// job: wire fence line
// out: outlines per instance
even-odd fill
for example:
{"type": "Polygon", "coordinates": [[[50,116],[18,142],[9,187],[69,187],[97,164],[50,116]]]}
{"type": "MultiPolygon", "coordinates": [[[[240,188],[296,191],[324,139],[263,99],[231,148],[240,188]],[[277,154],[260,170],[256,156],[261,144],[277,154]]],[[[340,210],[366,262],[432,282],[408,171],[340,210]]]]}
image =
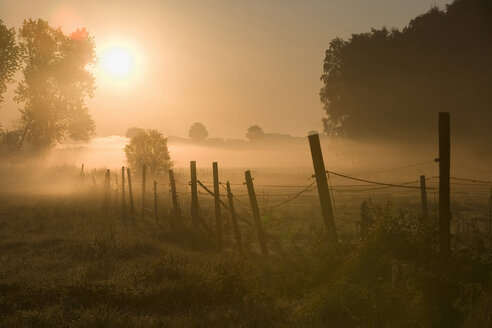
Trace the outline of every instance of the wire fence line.
{"type": "MultiPolygon", "coordinates": [[[[360,197],[383,196],[393,195],[392,193],[378,192],[392,188],[400,188],[408,191],[419,190],[423,187],[414,184],[420,183],[420,180],[416,180],[396,183],[371,180],[327,170],[326,171],[329,183],[329,187],[333,192],[331,193],[332,203],[335,204],[335,197],[360,197]],[[359,182],[358,184],[332,184],[330,177],[332,175],[341,178],[359,182]]],[[[258,192],[264,197],[284,197],[287,198],[273,205],[263,206],[267,209],[274,209],[288,204],[303,195],[314,197],[318,196],[316,192],[311,194],[309,192],[315,191],[316,180],[307,185],[283,184],[255,184],[256,187],[264,188],[258,192]],[[283,193],[279,192],[266,191],[267,188],[302,188],[300,191],[283,193]]],[[[469,192],[471,189],[467,187],[473,187],[473,191],[482,193],[489,192],[489,189],[492,185],[492,181],[462,177],[453,177],[449,178],[455,182],[451,182],[451,185],[460,187],[452,188],[451,192],[456,193],[469,192]]],[[[434,161],[426,161],[405,166],[361,174],[362,175],[378,174],[396,171],[426,165],[434,161]]],[[[213,182],[196,180],[208,193],[198,192],[198,194],[203,195],[214,196],[214,193],[209,190],[213,188],[213,182]]],[[[190,195],[192,190],[188,190],[192,182],[184,183],[177,183],[175,178],[176,185],[186,190],[175,190],[176,194],[185,195],[190,195]]],[[[247,202],[243,202],[240,198],[249,197],[248,193],[243,192],[239,194],[233,194],[233,199],[246,208],[250,206],[247,202]]],[[[171,192],[169,183],[156,182],[156,187],[167,192],[171,192]]],[[[484,170],[467,167],[460,165],[454,165],[454,166],[480,172],[488,172],[484,170]]],[[[234,182],[229,184],[235,186],[240,186],[245,187],[245,182],[234,182]]],[[[424,178],[427,181],[439,179],[439,176],[432,176],[424,178]]],[[[426,186],[426,190],[438,190],[438,186],[426,186]]],[[[116,174],[115,185],[118,191],[120,187],[116,174]]],[[[219,181],[219,185],[226,191],[225,183],[219,181]]],[[[227,197],[227,194],[219,193],[219,197],[227,197]]],[[[308,179],[313,179],[313,175],[308,179]]]]}
{"type": "Polygon", "coordinates": [[[274,208],[279,207],[285,205],[298,197],[304,193],[310,190],[315,189],[311,187],[317,182],[315,181],[314,181],[304,189],[301,191],[291,196],[286,200],[282,202],[275,205],[269,206],[269,208],[274,208]]]}

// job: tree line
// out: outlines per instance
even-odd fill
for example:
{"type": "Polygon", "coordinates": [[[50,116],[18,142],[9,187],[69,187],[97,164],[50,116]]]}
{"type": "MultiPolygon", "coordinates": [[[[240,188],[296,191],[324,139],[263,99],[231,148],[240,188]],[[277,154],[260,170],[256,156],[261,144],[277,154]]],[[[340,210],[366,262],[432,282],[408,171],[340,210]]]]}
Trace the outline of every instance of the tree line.
{"type": "Polygon", "coordinates": [[[433,8],[426,13],[415,18],[402,30],[382,28],[365,33],[355,34],[348,40],[337,38],[331,41],[324,60],[320,97],[326,115],[323,121],[325,132],[331,135],[348,135],[355,138],[368,139],[426,140],[435,136],[436,127],[433,123],[436,113],[440,111],[452,112],[454,120],[461,123],[453,128],[457,135],[486,143],[491,140],[490,131],[492,116],[490,109],[492,104],[492,64],[492,2],[488,0],[456,0],[444,9],[433,8]]]}

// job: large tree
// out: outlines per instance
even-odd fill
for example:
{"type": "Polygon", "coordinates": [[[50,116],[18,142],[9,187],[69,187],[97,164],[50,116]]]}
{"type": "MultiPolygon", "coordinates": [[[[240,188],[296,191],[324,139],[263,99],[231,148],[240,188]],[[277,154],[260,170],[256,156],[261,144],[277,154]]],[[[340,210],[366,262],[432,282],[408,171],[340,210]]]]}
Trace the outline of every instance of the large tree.
{"type": "Polygon", "coordinates": [[[6,90],[8,83],[12,81],[12,78],[18,67],[19,52],[19,48],[17,44],[16,45],[15,30],[12,28],[7,28],[4,24],[2,20],[0,20],[0,105],[3,100],[3,94],[6,90]]]}
{"type": "Polygon", "coordinates": [[[85,103],[87,97],[92,97],[95,87],[94,79],[89,69],[95,62],[95,47],[94,40],[85,29],[79,29],[69,35],[64,34],[61,29],[49,26],[48,22],[40,19],[36,20],[29,19],[25,21],[19,31],[21,53],[24,61],[23,78],[16,91],[16,101],[24,105],[21,111],[20,128],[23,132],[22,140],[30,145],[32,150],[41,151],[53,146],[58,142],[68,139],[86,141],[94,134],[95,126],[85,103]]]}
{"type": "Polygon", "coordinates": [[[449,111],[457,124],[453,124],[453,132],[473,139],[491,141],[490,127],[492,122],[492,32],[492,0],[456,0],[444,10],[435,8],[411,21],[402,31],[384,29],[354,35],[347,41],[337,38],[331,42],[324,61],[323,87],[319,95],[327,115],[324,120],[325,132],[331,134],[345,133],[356,138],[428,139],[435,137],[437,111],[449,111]]]}

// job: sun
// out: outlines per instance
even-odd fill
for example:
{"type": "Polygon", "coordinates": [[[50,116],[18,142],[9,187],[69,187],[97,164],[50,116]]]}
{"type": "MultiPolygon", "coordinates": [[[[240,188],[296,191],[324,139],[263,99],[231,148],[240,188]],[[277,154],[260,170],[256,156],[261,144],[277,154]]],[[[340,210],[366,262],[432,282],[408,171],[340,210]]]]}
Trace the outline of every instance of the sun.
{"type": "Polygon", "coordinates": [[[101,60],[102,67],[107,74],[112,78],[117,79],[125,79],[131,76],[134,71],[135,67],[135,56],[130,49],[122,45],[114,45],[104,50],[101,60]]]}

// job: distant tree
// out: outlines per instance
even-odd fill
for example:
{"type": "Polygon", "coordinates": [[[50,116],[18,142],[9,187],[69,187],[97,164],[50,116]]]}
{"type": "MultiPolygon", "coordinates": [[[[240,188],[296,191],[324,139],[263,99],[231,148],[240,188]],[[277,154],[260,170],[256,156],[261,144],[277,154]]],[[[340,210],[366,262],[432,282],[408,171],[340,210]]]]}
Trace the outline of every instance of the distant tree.
{"type": "Polygon", "coordinates": [[[128,129],[124,137],[131,138],[137,135],[139,132],[144,131],[144,129],[136,127],[132,127],[128,129]]]}
{"type": "Polygon", "coordinates": [[[24,20],[23,27],[19,30],[20,48],[24,63],[23,78],[16,91],[16,101],[22,104],[20,123],[20,129],[24,132],[21,141],[27,141],[33,150],[41,151],[53,146],[58,142],[68,139],[83,141],[87,141],[94,135],[95,127],[93,120],[89,113],[85,101],[86,97],[92,97],[95,87],[94,79],[89,67],[95,63],[95,47],[94,40],[84,28],[66,36],[59,28],[55,28],[49,26],[48,22],[41,19],[35,20],[24,20]]]}
{"type": "Polygon", "coordinates": [[[265,134],[263,130],[260,126],[256,125],[252,125],[254,126],[251,126],[247,129],[246,138],[250,140],[251,141],[255,141],[261,139],[265,137],[265,134]]]}
{"type": "Polygon", "coordinates": [[[327,134],[346,134],[356,138],[371,138],[409,140],[434,138],[438,111],[450,111],[453,119],[462,124],[453,125],[453,132],[461,136],[469,136],[477,140],[492,141],[490,130],[492,118],[492,63],[492,0],[455,0],[443,10],[435,8],[414,19],[403,30],[374,29],[369,33],[355,34],[347,41],[338,38],[331,41],[324,60],[322,80],[324,85],[320,92],[320,97],[325,110],[324,129],[327,134]]]}
{"type": "Polygon", "coordinates": [[[19,59],[19,48],[16,43],[15,34],[15,30],[12,28],[7,28],[4,24],[2,20],[0,20],[0,105],[3,100],[3,94],[7,88],[7,84],[12,81],[12,78],[18,67],[19,59]]]}
{"type": "Polygon", "coordinates": [[[190,127],[188,135],[190,139],[194,142],[200,142],[204,140],[208,137],[208,132],[205,127],[202,123],[196,122],[190,127]]]}
{"type": "Polygon", "coordinates": [[[168,151],[167,140],[158,130],[142,130],[131,138],[129,144],[125,146],[124,150],[126,155],[128,165],[136,170],[140,169],[145,164],[152,174],[159,174],[163,173],[173,165],[168,151]]]}

